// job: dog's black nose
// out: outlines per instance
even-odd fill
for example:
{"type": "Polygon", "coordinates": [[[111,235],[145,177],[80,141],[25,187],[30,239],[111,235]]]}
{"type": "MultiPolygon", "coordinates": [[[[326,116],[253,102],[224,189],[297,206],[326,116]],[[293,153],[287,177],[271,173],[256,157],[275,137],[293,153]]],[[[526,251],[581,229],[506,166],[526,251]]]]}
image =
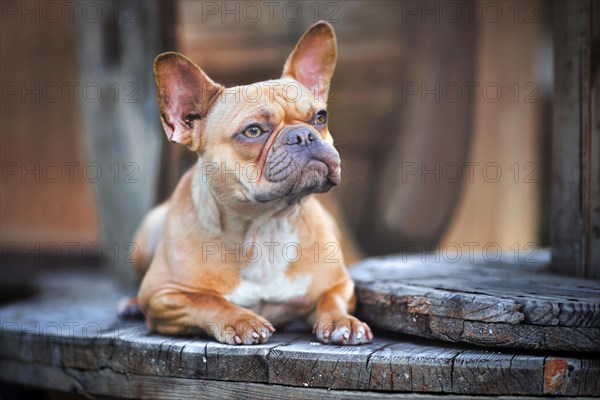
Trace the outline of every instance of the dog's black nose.
{"type": "Polygon", "coordinates": [[[310,146],[313,142],[317,140],[317,136],[311,130],[307,129],[294,129],[287,133],[287,138],[286,136],[285,144],[290,145],[301,145],[310,146]]]}

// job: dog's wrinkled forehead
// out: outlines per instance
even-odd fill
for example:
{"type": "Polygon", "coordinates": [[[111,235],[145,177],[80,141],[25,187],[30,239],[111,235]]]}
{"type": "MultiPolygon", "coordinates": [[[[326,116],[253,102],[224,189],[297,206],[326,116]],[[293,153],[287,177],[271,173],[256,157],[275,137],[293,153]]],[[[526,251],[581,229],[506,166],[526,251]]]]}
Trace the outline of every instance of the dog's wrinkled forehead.
{"type": "Polygon", "coordinates": [[[284,79],[271,80],[243,86],[228,88],[215,101],[214,107],[210,114],[210,123],[216,126],[227,127],[231,129],[235,129],[249,123],[264,121],[274,125],[294,123],[308,120],[319,110],[325,108],[325,103],[317,101],[311,91],[293,79],[283,78],[284,79]]]}

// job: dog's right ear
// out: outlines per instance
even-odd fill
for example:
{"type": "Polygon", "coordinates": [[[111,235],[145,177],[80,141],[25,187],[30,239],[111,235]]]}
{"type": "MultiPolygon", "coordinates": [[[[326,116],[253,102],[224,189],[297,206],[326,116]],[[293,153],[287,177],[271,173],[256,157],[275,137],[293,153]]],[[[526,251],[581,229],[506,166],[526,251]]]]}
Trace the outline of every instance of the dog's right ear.
{"type": "Polygon", "coordinates": [[[201,134],[202,120],[208,112],[215,98],[224,88],[210,79],[196,64],[181,54],[173,52],[159,54],[154,61],[154,73],[156,85],[157,99],[163,126],[166,134],[170,141],[182,144],[195,151],[201,149],[201,134]]]}

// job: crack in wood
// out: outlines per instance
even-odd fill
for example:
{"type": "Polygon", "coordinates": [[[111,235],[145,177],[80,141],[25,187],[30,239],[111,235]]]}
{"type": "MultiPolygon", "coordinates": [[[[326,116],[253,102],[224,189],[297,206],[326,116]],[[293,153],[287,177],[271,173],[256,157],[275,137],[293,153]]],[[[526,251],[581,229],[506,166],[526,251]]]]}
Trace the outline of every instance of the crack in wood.
{"type": "Polygon", "coordinates": [[[450,360],[450,380],[451,390],[452,394],[457,392],[454,386],[454,375],[455,361],[458,356],[464,352],[465,351],[461,351],[454,355],[450,360]]]}
{"type": "MultiPolygon", "coordinates": [[[[372,356],[376,353],[391,345],[392,344],[386,344],[374,350],[367,355],[366,364],[365,363],[365,368],[369,376],[368,382],[368,386],[369,390],[372,386],[371,384],[372,380],[372,369],[369,368],[371,359],[372,356]]],[[[391,367],[390,370],[391,372],[391,367]]]]}
{"type": "Polygon", "coordinates": [[[88,393],[82,384],[76,377],[71,375],[68,371],[67,369],[63,368],[62,371],[65,376],[69,379],[71,380],[72,390],[74,389],[74,391],[78,394],[83,396],[88,399],[92,400],[95,398],[90,394],[88,393]]]}
{"type": "Polygon", "coordinates": [[[341,357],[338,357],[336,361],[334,366],[332,370],[332,374],[333,380],[329,386],[329,388],[330,390],[333,386],[337,378],[336,375],[337,367],[341,357]]]}

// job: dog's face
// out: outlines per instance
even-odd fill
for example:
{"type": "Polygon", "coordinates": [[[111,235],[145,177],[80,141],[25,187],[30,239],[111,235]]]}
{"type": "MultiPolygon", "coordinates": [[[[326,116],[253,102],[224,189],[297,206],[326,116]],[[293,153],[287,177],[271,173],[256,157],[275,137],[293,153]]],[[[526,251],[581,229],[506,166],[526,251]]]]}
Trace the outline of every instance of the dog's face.
{"type": "Polygon", "coordinates": [[[277,204],[288,205],[298,202],[304,195],[327,191],[340,182],[340,158],[328,129],[326,105],[327,89],[335,66],[336,54],[335,36],[329,24],[321,22],[314,25],[303,35],[286,62],[282,78],[250,85],[226,88],[215,83],[190,60],[176,53],[164,53],[155,60],[155,74],[159,107],[164,128],[170,140],[183,144],[201,155],[204,179],[216,196],[233,206],[248,204],[264,207],[273,207],[277,204]]]}

